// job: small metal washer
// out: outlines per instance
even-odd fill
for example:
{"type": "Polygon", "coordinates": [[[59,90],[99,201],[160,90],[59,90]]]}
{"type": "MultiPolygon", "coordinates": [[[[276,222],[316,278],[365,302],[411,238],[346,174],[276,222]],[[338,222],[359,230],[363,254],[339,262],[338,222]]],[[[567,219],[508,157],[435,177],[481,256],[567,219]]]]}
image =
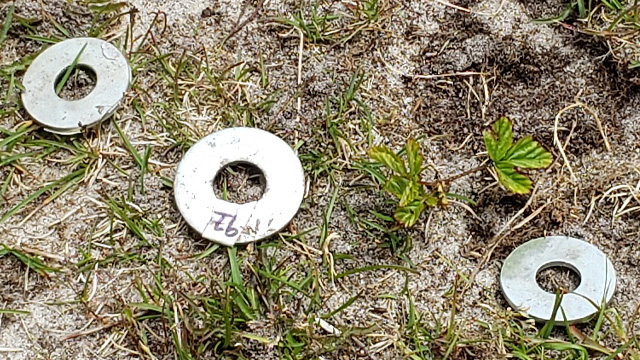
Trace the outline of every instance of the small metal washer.
{"type": "Polygon", "coordinates": [[[132,78],[131,69],[124,55],[113,45],[105,41],[94,38],[73,38],[56,44],[48,48],[36,57],[24,75],[23,83],[25,90],[22,95],[22,101],[25,108],[32,117],[47,130],[54,133],[65,134],[79,133],[83,127],[90,126],[101,122],[111,116],[119,106],[124,94],[129,88],[132,78]],[[84,98],[70,101],[60,98],[55,92],[55,83],[73,62],[85,45],[77,65],[88,68],[96,74],[96,83],[94,89],[84,98]]]}
{"type": "Polygon", "coordinates": [[[267,237],[279,231],[289,223],[298,210],[303,198],[305,183],[303,169],[297,156],[288,144],[276,136],[263,130],[252,128],[238,127],[225,129],[211,134],[201,139],[186,152],[178,167],[174,184],[175,198],[177,206],[187,223],[204,238],[229,246],[239,243],[248,243],[267,237]],[[266,183],[263,195],[259,200],[241,204],[231,203],[215,197],[213,181],[217,174],[223,167],[238,163],[246,163],[254,165],[263,172],[266,183]]]}
{"type": "MultiPolygon", "coordinates": [[[[582,240],[564,236],[550,236],[529,241],[518,247],[508,256],[503,265],[500,278],[503,294],[512,308],[525,311],[536,320],[544,322],[550,319],[556,296],[542,289],[537,283],[536,276],[540,271],[555,266],[567,267],[577,272],[581,279],[580,284],[575,290],[563,296],[561,307],[564,312],[569,323],[576,323],[588,321],[598,310],[591,302],[600,305],[603,299],[608,303],[615,291],[616,277],[613,265],[606,255],[594,246],[582,240]]],[[[564,325],[564,319],[560,309],[556,315],[556,325],[564,325]]]]}

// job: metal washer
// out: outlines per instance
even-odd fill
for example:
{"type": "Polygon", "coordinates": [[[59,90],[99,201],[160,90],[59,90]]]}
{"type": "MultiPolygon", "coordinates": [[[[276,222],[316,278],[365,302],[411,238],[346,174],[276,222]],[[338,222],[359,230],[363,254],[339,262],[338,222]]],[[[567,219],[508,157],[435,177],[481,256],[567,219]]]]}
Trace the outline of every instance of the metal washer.
{"type": "Polygon", "coordinates": [[[132,78],[131,69],[124,55],[113,45],[105,41],[94,38],[75,38],[60,42],[48,48],[36,57],[24,75],[23,83],[25,90],[22,95],[22,101],[25,108],[32,117],[48,131],[61,134],[70,134],[79,133],[83,127],[90,126],[101,122],[111,116],[119,106],[124,94],[129,88],[132,78]],[[94,89],[84,98],[70,101],[60,98],[55,92],[55,84],[57,79],[62,76],[80,52],[86,43],[78,62],[78,66],[91,69],[96,75],[96,83],[94,89]]]}
{"type": "MultiPolygon", "coordinates": [[[[591,302],[600,305],[604,297],[605,302],[609,302],[615,292],[616,274],[613,265],[603,252],[594,246],[584,241],[574,238],[563,236],[550,236],[529,241],[518,247],[508,256],[503,265],[500,278],[503,294],[512,308],[525,311],[536,320],[544,322],[550,319],[556,296],[542,289],[535,279],[539,271],[555,266],[561,266],[569,268],[577,272],[580,276],[581,281],[579,286],[573,291],[563,296],[561,307],[564,312],[569,323],[576,323],[588,321],[598,310],[591,302]]],[[[555,321],[557,325],[565,324],[562,312],[558,310],[555,321]]]]}
{"type": "Polygon", "coordinates": [[[188,224],[204,238],[228,246],[256,241],[269,236],[279,231],[289,223],[298,210],[303,198],[305,184],[303,168],[297,156],[288,144],[276,136],[266,131],[254,128],[239,127],[225,129],[211,134],[201,139],[186,152],[178,167],[174,185],[175,198],[178,209],[188,224]],[[236,163],[248,163],[256,166],[263,172],[266,183],[263,195],[259,200],[242,204],[231,203],[217,198],[214,192],[213,179],[223,167],[236,163]]]}

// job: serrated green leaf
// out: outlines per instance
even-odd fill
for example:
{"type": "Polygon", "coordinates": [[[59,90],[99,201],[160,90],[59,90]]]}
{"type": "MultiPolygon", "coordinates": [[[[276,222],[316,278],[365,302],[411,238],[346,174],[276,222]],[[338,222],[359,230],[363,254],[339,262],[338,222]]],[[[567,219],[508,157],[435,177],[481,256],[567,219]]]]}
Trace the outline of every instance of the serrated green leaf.
{"type": "Polygon", "coordinates": [[[368,150],[369,155],[372,159],[381,163],[385,165],[395,173],[401,175],[408,175],[405,165],[401,158],[398,155],[388,148],[384,146],[377,146],[372,148],[368,150]]]}
{"type": "Polygon", "coordinates": [[[438,198],[432,195],[427,195],[424,199],[425,204],[431,207],[434,207],[438,205],[438,198]]]}
{"type": "Polygon", "coordinates": [[[531,136],[528,136],[521,139],[513,145],[505,155],[503,161],[519,168],[530,169],[545,168],[551,165],[553,158],[552,154],[549,152],[537,142],[533,140],[531,136]]]}
{"type": "Polygon", "coordinates": [[[396,211],[394,215],[395,219],[406,227],[411,227],[417,222],[425,207],[423,202],[416,200],[403,207],[399,207],[396,211]]]}
{"type": "Polygon", "coordinates": [[[422,166],[423,162],[423,158],[420,153],[420,147],[418,143],[413,139],[409,139],[407,142],[406,149],[410,175],[414,176],[420,173],[422,166]]]}
{"type": "Polygon", "coordinates": [[[408,182],[408,186],[404,189],[404,191],[399,201],[399,206],[401,207],[405,206],[410,203],[414,200],[417,194],[417,192],[418,186],[416,182],[412,181],[413,182],[408,182]]]}
{"type": "Polygon", "coordinates": [[[497,144],[495,139],[494,139],[491,131],[483,131],[483,137],[485,145],[486,148],[490,158],[493,161],[497,161],[495,160],[496,156],[496,152],[497,144]]]}
{"type": "Polygon", "coordinates": [[[513,133],[511,121],[504,116],[494,123],[492,131],[484,131],[483,134],[486,148],[492,161],[497,162],[503,159],[503,158],[512,145],[513,139],[513,133]]]}
{"type": "Polygon", "coordinates": [[[529,136],[522,138],[513,145],[513,134],[512,125],[509,119],[502,117],[493,124],[492,130],[483,132],[484,141],[490,158],[493,162],[495,171],[501,184],[513,192],[522,194],[527,193],[531,190],[532,184],[530,178],[523,174],[518,172],[515,168],[530,169],[544,168],[550,166],[553,160],[552,154],[529,136]]]}
{"type": "Polygon", "coordinates": [[[531,180],[526,176],[516,171],[513,165],[508,163],[498,162],[494,164],[494,168],[497,174],[499,180],[501,184],[507,188],[515,193],[521,194],[525,194],[530,192],[532,185],[531,180]]]}
{"type": "Polygon", "coordinates": [[[405,190],[410,184],[408,179],[395,175],[394,175],[384,184],[384,189],[399,198],[401,198],[405,191],[405,190]]]}

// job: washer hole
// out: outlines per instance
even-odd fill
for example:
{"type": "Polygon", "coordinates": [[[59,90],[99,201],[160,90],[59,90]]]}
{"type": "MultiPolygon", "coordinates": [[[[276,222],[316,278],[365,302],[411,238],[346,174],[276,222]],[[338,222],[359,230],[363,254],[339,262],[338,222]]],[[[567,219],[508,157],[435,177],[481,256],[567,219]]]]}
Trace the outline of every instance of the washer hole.
{"type": "MultiPolygon", "coordinates": [[[[65,83],[58,94],[60,98],[71,101],[81,99],[89,95],[94,88],[95,88],[97,76],[94,70],[87,66],[79,64],[74,67],[65,83]]],[[[54,89],[57,89],[63,79],[65,74],[70,67],[65,67],[57,77],[54,83],[54,89]]]]}
{"type": "Polygon", "coordinates": [[[242,204],[259,200],[263,196],[266,185],[266,180],[264,174],[261,169],[251,163],[243,162],[236,162],[224,166],[216,175],[213,181],[214,192],[217,198],[230,202],[238,204],[242,204]]]}
{"type": "Polygon", "coordinates": [[[536,281],[541,288],[547,292],[555,294],[557,290],[561,290],[562,292],[567,293],[574,291],[581,283],[581,278],[579,272],[574,268],[564,264],[549,264],[548,266],[544,266],[536,273],[536,281]]]}

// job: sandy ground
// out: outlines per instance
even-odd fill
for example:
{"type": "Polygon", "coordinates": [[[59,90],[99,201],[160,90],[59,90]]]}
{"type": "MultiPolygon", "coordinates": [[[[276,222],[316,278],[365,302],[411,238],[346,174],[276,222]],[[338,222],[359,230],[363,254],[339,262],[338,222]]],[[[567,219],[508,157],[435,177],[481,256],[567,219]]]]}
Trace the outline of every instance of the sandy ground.
{"type": "MultiPolygon", "coordinates": [[[[193,94],[183,96],[181,111],[173,114],[200,136],[226,126],[253,125],[271,130],[293,146],[301,140],[300,155],[336,147],[325,130],[326,100],[338,96],[358,70],[366,77],[356,97],[368,106],[375,121],[372,140],[399,149],[409,136],[420,139],[425,158],[443,178],[478,165],[484,160],[481,131],[502,115],[513,119],[516,137],[531,134],[557,157],[550,169],[532,174],[537,184],[533,197],[511,195],[497,186],[487,171],[455,181],[450,190],[476,200],[470,211],[458,205],[428,211],[413,229],[399,232],[413,245],[403,253],[416,266],[417,274],[386,270],[364,272],[331,282],[323,272],[320,314],[328,313],[359,293],[357,301],[329,321],[340,329],[378,327],[369,333],[322,355],[323,359],[403,359],[401,343],[408,312],[407,287],[416,307],[431,327],[449,322],[456,274],[477,274],[457,301],[456,325],[465,339],[489,338],[480,323],[499,325],[507,307],[497,284],[501,263],[518,244],[543,235],[568,235],[585,239],[607,253],[618,273],[618,289],[611,303],[627,326],[639,304],[639,212],[613,216],[627,198],[631,209],[637,198],[604,196],[607,190],[624,184],[636,189],[640,181],[640,95],[634,73],[613,63],[604,44],[557,25],[535,25],[531,19],[556,13],[560,3],[507,0],[460,1],[457,8],[435,1],[379,2],[384,11],[376,25],[338,45],[303,43],[301,67],[299,33],[267,19],[289,16],[310,5],[292,1],[265,1],[264,10],[219,48],[218,43],[237,26],[239,16],[246,19],[255,9],[239,1],[167,1],[131,0],[130,5],[138,10],[135,33],[143,36],[158,10],[166,14],[166,31],[155,38],[158,48],[179,56],[183,52],[206,52],[216,74],[235,63],[266,64],[269,86],[245,86],[231,96],[258,102],[276,93],[273,108],[253,113],[250,122],[227,103],[210,102],[193,94]],[[580,102],[594,112],[602,124],[609,150],[592,114],[577,107],[560,114],[557,127],[569,163],[565,163],[553,139],[555,118],[565,107],[580,102]],[[487,262],[482,261],[490,248],[495,249],[487,262]],[[301,97],[300,112],[296,111],[298,93],[301,97]]],[[[47,261],[68,270],[46,277],[35,274],[10,257],[0,258],[0,308],[29,311],[28,315],[0,315],[0,359],[101,359],[142,358],[140,347],[128,327],[115,327],[67,340],[67,336],[119,320],[126,304],[142,301],[135,282],[152,283],[152,265],[121,261],[97,266],[87,274],[73,270],[94,231],[92,256],[106,258],[114,248],[133,249],[137,240],[131,235],[109,241],[110,215],[104,199],[125,196],[132,180],[114,169],[106,159],[139,177],[138,169],[109,121],[87,139],[91,146],[106,153],[96,174],[24,220],[41,203],[36,201],[0,226],[1,243],[40,250],[47,261]],[[87,283],[90,296],[78,301],[87,283]]],[[[350,114],[340,126],[355,146],[342,145],[340,154],[333,151],[335,171],[312,176],[313,164],[305,162],[309,189],[303,205],[291,226],[297,231],[312,230],[305,236],[306,246],[318,249],[323,214],[337,188],[339,196],[329,223],[329,251],[351,257],[334,263],[336,273],[373,264],[409,264],[383,244],[389,241],[383,232],[368,233],[349,220],[349,210],[372,220],[371,210],[391,214],[394,205],[352,163],[363,157],[368,146],[359,114],[350,114]]],[[[165,235],[158,241],[161,254],[176,270],[162,281],[168,292],[190,291],[197,287],[185,274],[224,279],[227,262],[224,248],[199,261],[185,261],[185,256],[203,251],[207,246],[188,230],[174,206],[171,188],[163,186],[160,175],[172,179],[181,154],[159,124],[163,112],[151,112],[151,105],[169,95],[152,70],[136,74],[136,85],[147,93],[130,93],[123,109],[114,118],[140,152],[149,144],[156,144],[151,156],[154,173],[145,175],[146,194],[134,190],[131,202],[161,223],[165,235]],[[131,101],[137,98],[147,109],[144,126],[131,101]]],[[[42,184],[68,172],[65,164],[44,159],[22,160],[23,172],[14,174],[1,208],[6,211],[42,184]]],[[[79,36],[86,35],[90,20],[82,6],[55,1],[22,1],[15,1],[16,13],[25,18],[41,17],[46,12],[79,36]]],[[[294,296],[286,309],[270,310],[246,330],[276,340],[287,327],[309,328],[305,301],[294,296]],[[288,326],[272,319],[286,316],[288,326]]],[[[307,263],[324,264],[322,256],[292,241],[271,251],[275,261],[302,273],[307,263]]],[[[0,54],[2,67],[41,48],[41,44],[10,32],[0,54]]],[[[501,345],[492,340],[457,348],[449,358],[503,358],[501,345]]],[[[245,357],[281,359],[280,348],[242,339],[245,357]]],[[[320,3],[321,12],[349,14],[354,2],[320,3]]],[[[244,275],[259,253],[253,245],[239,250],[244,275]]],[[[149,340],[156,358],[175,358],[165,343],[149,340]]],[[[23,110],[0,121],[9,130],[29,117],[23,110]]],[[[432,343],[435,359],[444,353],[438,340],[432,343]]],[[[138,250],[142,259],[157,256],[156,250],[138,250]]],[[[0,180],[9,175],[9,166],[0,168],[0,180]]],[[[242,81],[259,84],[259,75],[242,81]]],[[[620,346],[611,335],[606,345],[620,346]]],[[[113,231],[122,235],[122,224],[113,231]]],[[[56,31],[43,25],[42,31],[56,31]]]]}

